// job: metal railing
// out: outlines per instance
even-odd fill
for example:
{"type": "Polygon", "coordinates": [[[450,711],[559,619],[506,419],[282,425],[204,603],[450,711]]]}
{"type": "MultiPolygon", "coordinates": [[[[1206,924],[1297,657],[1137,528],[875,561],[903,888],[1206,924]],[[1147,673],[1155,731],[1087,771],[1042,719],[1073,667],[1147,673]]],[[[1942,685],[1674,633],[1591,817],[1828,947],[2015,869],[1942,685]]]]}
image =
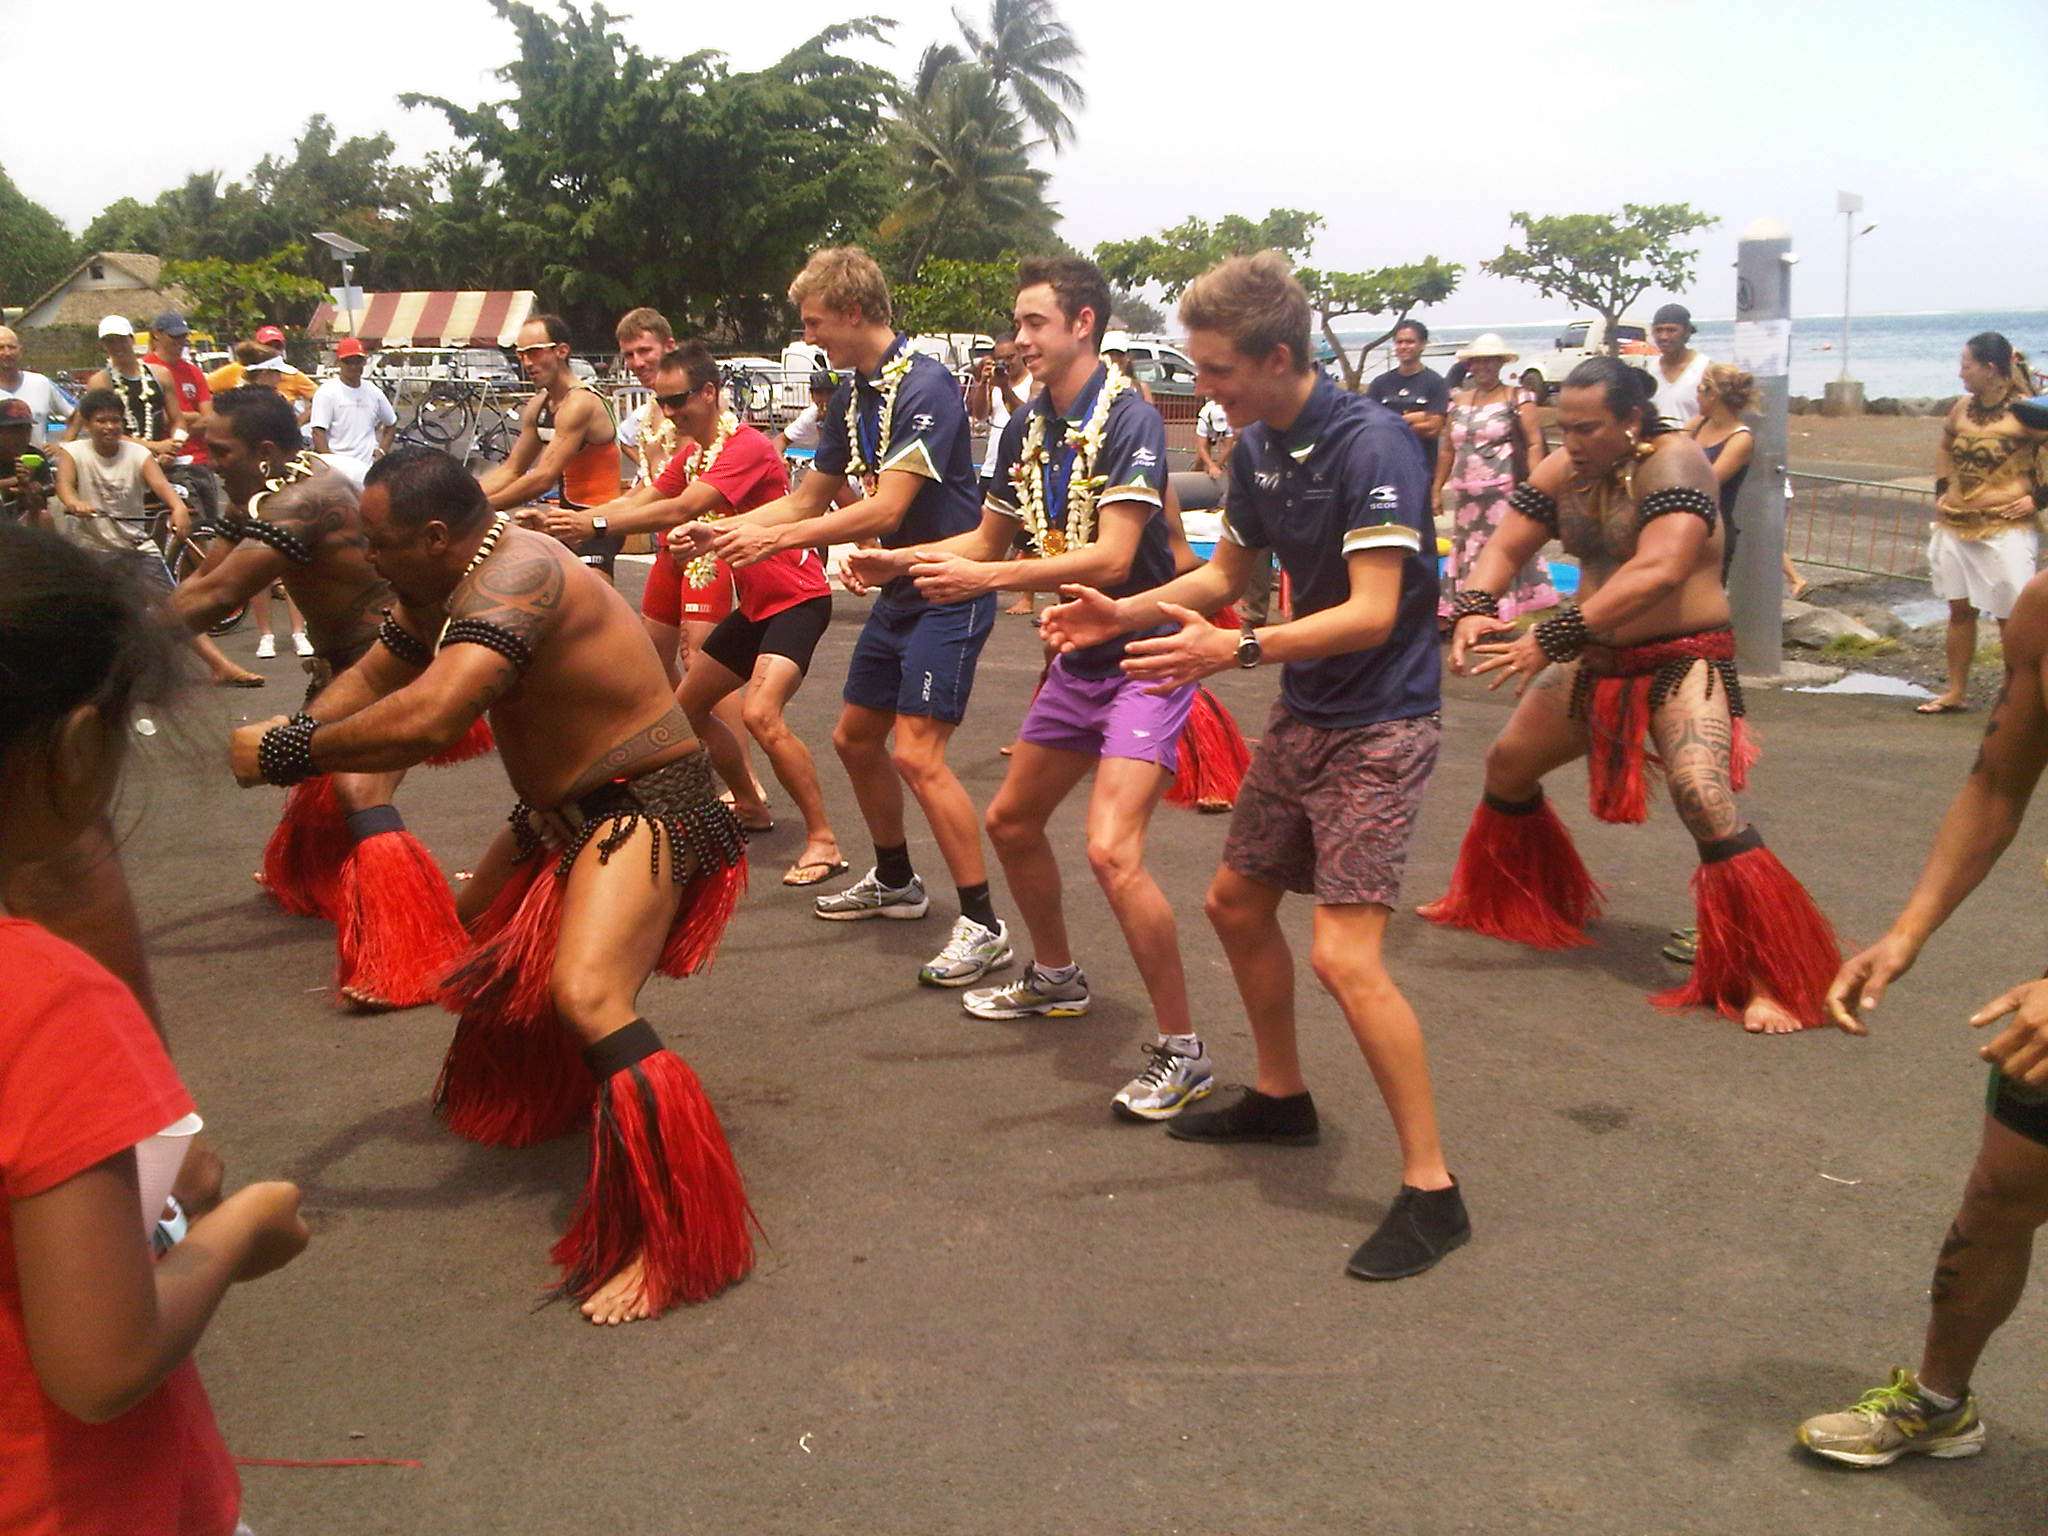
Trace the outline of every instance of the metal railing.
{"type": "Polygon", "coordinates": [[[1929,526],[1935,517],[1935,492],[1908,485],[1804,472],[1788,472],[1785,549],[1796,566],[1811,565],[1922,581],[1930,579],[1926,556],[1929,526]]]}

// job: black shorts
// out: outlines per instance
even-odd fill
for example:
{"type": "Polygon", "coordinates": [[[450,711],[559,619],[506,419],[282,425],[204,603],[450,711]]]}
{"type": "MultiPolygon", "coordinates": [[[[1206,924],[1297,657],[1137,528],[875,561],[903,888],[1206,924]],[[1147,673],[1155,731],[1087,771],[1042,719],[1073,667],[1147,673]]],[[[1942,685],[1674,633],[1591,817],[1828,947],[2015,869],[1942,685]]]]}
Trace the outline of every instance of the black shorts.
{"type": "Polygon", "coordinates": [[[2038,1145],[2048,1147],[2048,1091],[2034,1089],[2012,1082],[1995,1067],[1991,1069],[1986,1102],[1987,1112],[2000,1124],[2038,1145]]]}
{"type": "Polygon", "coordinates": [[[829,594],[821,594],[759,621],[747,618],[742,611],[734,610],[717,624],[700,648],[704,655],[743,680],[751,676],[758,658],[766,653],[791,659],[801,674],[806,674],[814,653],[831,620],[833,601],[829,594]]]}

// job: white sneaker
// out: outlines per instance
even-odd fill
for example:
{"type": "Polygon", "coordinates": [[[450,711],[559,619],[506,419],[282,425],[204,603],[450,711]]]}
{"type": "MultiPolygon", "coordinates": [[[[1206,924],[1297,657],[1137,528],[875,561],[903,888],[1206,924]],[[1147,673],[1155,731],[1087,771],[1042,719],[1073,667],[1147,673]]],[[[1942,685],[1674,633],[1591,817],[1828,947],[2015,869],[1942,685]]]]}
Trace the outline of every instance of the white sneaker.
{"type": "Polygon", "coordinates": [[[276,636],[270,633],[265,633],[259,639],[255,653],[258,659],[274,659],[277,653],[276,636]]]}
{"type": "Polygon", "coordinates": [[[1006,925],[1000,921],[993,932],[963,914],[957,918],[946,946],[920,970],[918,979],[922,984],[945,987],[963,987],[980,979],[992,969],[1012,963],[1013,956],[1006,925]]]}
{"type": "Polygon", "coordinates": [[[294,648],[299,657],[311,657],[315,655],[315,651],[307,635],[302,631],[294,631],[292,637],[294,648]]]}
{"type": "Polygon", "coordinates": [[[1168,1120],[1210,1093],[1214,1086],[1212,1063],[1199,1037],[1193,1037],[1191,1053],[1180,1036],[1147,1044],[1142,1048],[1151,1059],[1147,1068],[1113,1097],[1113,1113],[1126,1120],[1168,1120]]]}

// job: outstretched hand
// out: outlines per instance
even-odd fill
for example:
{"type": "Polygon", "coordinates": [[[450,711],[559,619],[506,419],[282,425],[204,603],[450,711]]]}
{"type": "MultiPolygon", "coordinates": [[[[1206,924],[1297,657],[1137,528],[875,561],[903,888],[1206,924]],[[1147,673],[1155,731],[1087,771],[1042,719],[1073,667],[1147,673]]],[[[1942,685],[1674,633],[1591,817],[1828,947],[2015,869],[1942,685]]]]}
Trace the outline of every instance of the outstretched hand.
{"type": "Polygon", "coordinates": [[[1995,1038],[1979,1048],[1980,1057],[1998,1068],[2003,1077],[2031,1088],[2048,1088],[2048,980],[2035,980],[2016,986],[1976,1011],[1968,1022],[1978,1029],[2010,1014],[2013,1020],[1995,1038]]]}
{"type": "Polygon", "coordinates": [[[1499,620],[1484,614],[1468,614],[1457,620],[1451,632],[1448,665],[1453,675],[1465,675],[1472,653],[1487,637],[1507,627],[1499,620]]]}
{"type": "Polygon", "coordinates": [[[1476,654],[1486,659],[1470,667],[1471,675],[1478,676],[1491,672],[1499,674],[1489,686],[1494,691],[1511,679],[1515,680],[1515,697],[1521,697],[1535,677],[1551,664],[1530,630],[1511,641],[1469,645],[1465,654],[1476,654]]]}
{"type": "Polygon", "coordinates": [[[1060,588],[1060,595],[1067,600],[1046,609],[1040,619],[1041,635],[1047,644],[1064,653],[1102,643],[1123,632],[1124,626],[1120,620],[1117,601],[1095,588],[1083,585],[1065,585],[1060,588]]]}
{"type": "Polygon", "coordinates": [[[1850,1034],[1865,1035],[1868,1029],[1859,1015],[1877,1007],[1890,983],[1909,970],[1917,957],[1917,946],[1893,934],[1844,961],[1826,993],[1825,1005],[1829,1020],[1850,1034]]]}
{"type": "Polygon", "coordinates": [[[1155,685],[1147,691],[1157,694],[1167,693],[1232,666],[1235,661],[1239,640],[1236,633],[1213,625],[1204,615],[1178,604],[1160,603],[1161,614],[1181,626],[1173,633],[1130,642],[1122,668],[1126,675],[1155,685]]]}
{"type": "Polygon", "coordinates": [[[952,553],[919,550],[912,555],[910,572],[922,596],[934,604],[956,603],[977,597],[988,590],[993,567],[952,553]]]}
{"type": "Polygon", "coordinates": [[[712,551],[734,569],[741,569],[771,557],[778,552],[775,532],[744,523],[729,523],[716,526],[713,531],[712,551]]]}

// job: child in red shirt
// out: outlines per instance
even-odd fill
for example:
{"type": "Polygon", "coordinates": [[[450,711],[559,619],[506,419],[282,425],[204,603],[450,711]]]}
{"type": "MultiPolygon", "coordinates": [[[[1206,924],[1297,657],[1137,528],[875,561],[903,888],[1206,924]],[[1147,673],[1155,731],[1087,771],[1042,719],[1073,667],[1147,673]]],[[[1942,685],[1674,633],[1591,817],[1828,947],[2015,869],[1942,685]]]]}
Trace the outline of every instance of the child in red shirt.
{"type": "MultiPolygon", "coordinates": [[[[0,921],[0,1189],[0,1531],[16,1536],[225,1536],[238,1524],[240,1487],[189,1355],[229,1284],[262,1276],[294,1258],[308,1240],[292,1184],[250,1185],[192,1224],[187,1239],[155,1263],[148,1238],[157,1212],[143,1212],[135,1149],[194,1108],[134,996],[89,956],[24,919],[0,921]]],[[[68,847],[103,816],[119,775],[132,706],[155,697],[173,665],[172,641],[123,573],[48,532],[0,524],[0,651],[12,664],[0,672],[0,876],[68,847]]]]}

